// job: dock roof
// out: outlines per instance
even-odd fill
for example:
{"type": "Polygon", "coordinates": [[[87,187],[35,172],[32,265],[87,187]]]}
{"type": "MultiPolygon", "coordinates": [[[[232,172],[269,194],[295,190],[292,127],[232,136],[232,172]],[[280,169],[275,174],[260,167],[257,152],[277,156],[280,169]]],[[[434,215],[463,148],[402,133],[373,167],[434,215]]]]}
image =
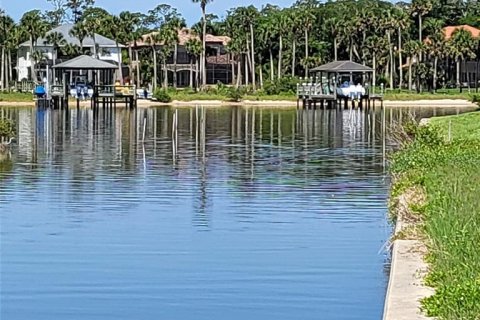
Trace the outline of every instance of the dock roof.
{"type": "Polygon", "coordinates": [[[78,70],[112,70],[117,68],[117,66],[111,63],[102,60],[96,59],[90,56],[84,55],[80,56],[72,59],[56,65],[52,67],[57,69],[78,70]]]}
{"type": "Polygon", "coordinates": [[[320,66],[315,68],[311,69],[312,72],[322,72],[343,73],[356,73],[373,72],[373,69],[371,68],[352,61],[335,61],[320,66]]]}

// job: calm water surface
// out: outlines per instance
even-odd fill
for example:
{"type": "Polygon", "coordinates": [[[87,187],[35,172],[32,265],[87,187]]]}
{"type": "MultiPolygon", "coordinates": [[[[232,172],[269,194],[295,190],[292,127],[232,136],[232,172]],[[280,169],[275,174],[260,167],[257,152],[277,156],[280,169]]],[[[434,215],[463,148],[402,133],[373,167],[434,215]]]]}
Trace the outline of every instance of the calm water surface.
{"type": "MultiPolygon", "coordinates": [[[[116,319],[381,319],[388,272],[388,255],[384,247],[391,230],[386,218],[388,186],[384,165],[389,126],[395,121],[408,118],[406,109],[387,110],[383,113],[230,108],[212,109],[155,109],[93,113],[89,110],[41,111],[26,109],[1,109],[3,114],[18,122],[18,144],[12,151],[12,159],[0,162],[1,280],[1,319],[116,319]]],[[[414,112],[416,117],[458,111],[427,109],[414,112]]]]}

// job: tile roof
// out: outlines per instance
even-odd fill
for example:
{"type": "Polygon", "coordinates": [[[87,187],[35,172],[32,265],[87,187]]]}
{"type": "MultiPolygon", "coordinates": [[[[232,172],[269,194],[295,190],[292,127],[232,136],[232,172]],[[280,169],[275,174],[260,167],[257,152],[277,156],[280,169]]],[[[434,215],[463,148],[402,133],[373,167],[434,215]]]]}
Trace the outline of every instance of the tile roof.
{"type": "MultiPolygon", "coordinates": [[[[192,29],[183,28],[178,30],[178,36],[179,42],[178,44],[182,46],[186,44],[188,40],[192,39],[196,39],[200,40],[200,37],[194,33],[192,29]]],[[[207,33],[206,38],[206,42],[209,44],[216,44],[227,45],[231,39],[227,36],[215,36],[207,33]]],[[[150,46],[148,39],[152,36],[159,33],[155,31],[147,34],[143,35],[140,40],[137,40],[135,44],[133,42],[129,45],[139,47],[150,46]]],[[[163,43],[157,43],[157,45],[161,45],[163,43]]]]}
{"type": "Polygon", "coordinates": [[[466,30],[472,34],[472,37],[477,38],[479,38],[480,36],[480,29],[467,25],[461,25],[457,26],[448,26],[443,28],[443,31],[445,35],[445,39],[450,39],[455,31],[461,29],[462,29],[466,30]]]}

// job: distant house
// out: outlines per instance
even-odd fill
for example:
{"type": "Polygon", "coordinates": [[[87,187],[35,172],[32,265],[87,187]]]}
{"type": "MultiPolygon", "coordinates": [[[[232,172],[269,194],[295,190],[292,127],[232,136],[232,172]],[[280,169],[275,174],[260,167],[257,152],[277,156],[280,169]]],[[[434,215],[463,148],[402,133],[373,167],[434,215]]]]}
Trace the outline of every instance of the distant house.
{"type": "MultiPolygon", "coordinates": [[[[474,87],[478,86],[480,79],[480,70],[477,56],[477,60],[473,60],[467,61],[461,64],[460,71],[460,79],[461,85],[465,87],[468,86],[468,82],[470,82],[470,86],[474,87]]],[[[462,29],[466,30],[471,34],[474,39],[480,39],[480,29],[478,29],[469,25],[460,25],[456,26],[448,26],[443,28],[443,32],[446,40],[451,39],[451,38],[455,31],[462,29]]],[[[455,70],[456,66],[454,61],[447,62],[446,68],[451,80],[454,79],[456,72],[455,70]]]]}
{"type": "MultiPolygon", "coordinates": [[[[226,50],[226,46],[231,39],[227,36],[215,36],[207,33],[206,37],[207,67],[207,84],[214,84],[221,83],[228,84],[232,83],[232,60],[226,50]]],[[[167,69],[169,72],[169,83],[173,82],[173,72],[177,72],[177,87],[185,87],[189,85],[190,65],[191,59],[185,47],[186,43],[191,39],[200,39],[191,29],[183,28],[178,30],[177,58],[176,65],[174,62],[174,56],[173,52],[167,59],[167,69]]],[[[137,50],[139,49],[153,47],[149,40],[155,32],[142,35],[141,39],[131,44],[132,48],[137,50]]],[[[156,43],[155,47],[161,47],[163,43],[156,43]]],[[[159,72],[157,76],[161,77],[163,73],[159,72]]],[[[192,71],[195,72],[195,66],[193,66],[192,71]]],[[[160,69],[160,60],[157,65],[160,69]]]]}
{"type": "MultiPolygon", "coordinates": [[[[70,31],[74,25],[72,24],[64,24],[53,29],[47,32],[45,36],[37,40],[34,50],[42,52],[46,58],[38,64],[37,73],[33,79],[42,79],[46,71],[46,66],[53,66],[53,54],[54,50],[53,45],[49,44],[46,39],[47,35],[56,32],[61,33],[67,44],[76,45],[80,47],[80,43],[78,39],[70,35],[70,31]]],[[[121,60],[121,52],[123,45],[119,45],[120,49],[118,51],[115,41],[98,34],[95,34],[95,40],[97,47],[97,52],[99,59],[109,61],[118,64],[121,60]]],[[[31,79],[30,41],[22,43],[19,47],[17,66],[17,80],[31,79]]],[[[93,54],[94,41],[92,37],[86,37],[83,41],[83,45],[84,53],[88,53],[93,54]]],[[[70,57],[63,57],[59,51],[56,63],[60,63],[70,57]]]]}

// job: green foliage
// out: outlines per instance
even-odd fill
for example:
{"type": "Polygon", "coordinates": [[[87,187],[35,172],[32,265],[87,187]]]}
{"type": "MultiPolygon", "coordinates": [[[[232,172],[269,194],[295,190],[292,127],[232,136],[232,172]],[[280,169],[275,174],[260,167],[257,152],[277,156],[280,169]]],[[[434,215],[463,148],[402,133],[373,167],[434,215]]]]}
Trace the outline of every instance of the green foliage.
{"type": "Polygon", "coordinates": [[[268,95],[288,94],[292,94],[296,93],[297,82],[298,83],[299,83],[299,79],[294,77],[284,77],[280,79],[277,79],[273,82],[269,80],[264,83],[264,92],[268,95]]]}
{"type": "Polygon", "coordinates": [[[232,102],[238,102],[242,100],[245,94],[245,89],[241,88],[242,87],[236,88],[233,87],[229,89],[227,95],[227,99],[232,102]]]}
{"type": "Polygon", "coordinates": [[[413,140],[408,146],[393,156],[391,169],[393,174],[402,177],[394,185],[396,192],[418,185],[422,186],[427,195],[427,205],[414,209],[421,212],[424,219],[424,231],[429,249],[428,259],[431,271],[426,280],[428,284],[435,287],[435,294],[423,300],[423,309],[428,315],[442,319],[479,319],[480,311],[480,251],[478,247],[480,240],[480,171],[480,137],[472,128],[479,128],[480,113],[471,113],[453,117],[434,118],[428,126],[411,128],[413,140]],[[452,140],[447,142],[446,133],[451,122],[452,140]]]}
{"type": "Polygon", "coordinates": [[[172,101],[172,99],[170,95],[166,90],[159,88],[157,88],[153,95],[154,98],[158,101],[164,103],[168,103],[172,101]]]}
{"type": "Polygon", "coordinates": [[[15,128],[15,124],[13,121],[6,119],[0,119],[0,138],[7,139],[15,136],[16,129],[15,128]]]}

